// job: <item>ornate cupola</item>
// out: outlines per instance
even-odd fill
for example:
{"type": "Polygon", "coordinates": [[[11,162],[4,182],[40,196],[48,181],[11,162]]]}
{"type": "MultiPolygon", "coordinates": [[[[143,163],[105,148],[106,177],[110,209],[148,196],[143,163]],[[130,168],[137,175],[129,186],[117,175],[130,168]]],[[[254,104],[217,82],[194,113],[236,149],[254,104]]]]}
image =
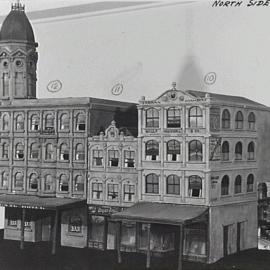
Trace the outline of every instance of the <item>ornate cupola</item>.
{"type": "Polygon", "coordinates": [[[36,68],[38,57],[36,50],[38,45],[35,41],[33,30],[31,25],[25,13],[25,7],[18,0],[16,4],[12,4],[10,12],[2,24],[0,35],[0,76],[1,80],[0,87],[0,99],[17,99],[36,98],[36,68]]]}

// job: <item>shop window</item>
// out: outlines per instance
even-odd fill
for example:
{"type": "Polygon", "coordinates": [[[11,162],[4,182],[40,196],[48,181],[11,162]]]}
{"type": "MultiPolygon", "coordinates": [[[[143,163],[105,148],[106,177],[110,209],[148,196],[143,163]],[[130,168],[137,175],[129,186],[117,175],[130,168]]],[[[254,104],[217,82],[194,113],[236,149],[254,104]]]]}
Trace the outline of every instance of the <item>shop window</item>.
{"type": "Polygon", "coordinates": [[[146,193],[160,194],[159,193],[159,179],[157,175],[152,173],[152,174],[147,175],[146,178],[146,187],[145,189],[146,193]]]}
{"type": "Polygon", "coordinates": [[[188,189],[188,193],[189,197],[201,197],[202,195],[202,181],[201,177],[197,176],[198,175],[194,175],[189,177],[188,189]]]}
{"type": "Polygon", "coordinates": [[[102,249],[104,248],[104,244],[106,245],[106,243],[104,243],[104,238],[105,217],[101,216],[96,216],[92,215],[91,218],[91,225],[89,235],[89,247],[100,249],[102,249]]]}
{"type": "Polygon", "coordinates": [[[222,145],[222,160],[224,161],[228,161],[229,159],[229,143],[226,141],[224,141],[222,145]]]}
{"type": "Polygon", "coordinates": [[[124,165],[126,168],[129,167],[135,167],[135,151],[131,151],[125,150],[124,153],[124,165]]]}
{"type": "Polygon", "coordinates": [[[129,202],[130,202],[134,201],[135,193],[135,185],[128,184],[124,184],[124,201],[129,202]]]}
{"type": "Polygon", "coordinates": [[[194,140],[189,142],[189,161],[202,161],[203,158],[202,153],[202,144],[201,142],[197,140],[194,140]]]}
{"type": "Polygon", "coordinates": [[[48,160],[53,160],[54,158],[54,149],[53,145],[49,143],[49,144],[46,145],[45,159],[48,160]]]}
{"type": "Polygon", "coordinates": [[[23,189],[24,181],[24,176],[21,172],[17,172],[14,177],[14,188],[23,189]]]}
{"type": "Polygon", "coordinates": [[[107,195],[108,200],[113,201],[118,201],[119,187],[119,185],[117,184],[108,184],[108,197],[107,195]]]}
{"type": "Polygon", "coordinates": [[[39,145],[37,143],[33,143],[32,145],[31,143],[30,150],[30,158],[33,159],[38,159],[39,157],[39,145]]]}
{"type": "Polygon", "coordinates": [[[60,120],[60,130],[69,130],[70,124],[70,122],[69,115],[65,113],[61,115],[60,120]]]}
{"type": "Polygon", "coordinates": [[[250,130],[254,130],[255,128],[255,124],[256,120],[255,115],[252,111],[250,114],[249,112],[248,119],[248,126],[250,130]]]}
{"type": "Polygon", "coordinates": [[[150,160],[154,161],[155,160],[159,160],[159,144],[158,142],[154,140],[151,140],[146,143],[146,150],[145,148],[146,156],[146,160],[147,160],[151,161],[150,160]]]}
{"type": "Polygon", "coordinates": [[[37,175],[34,173],[32,173],[29,178],[29,188],[32,190],[37,190],[38,188],[38,182],[37,175]]]}
{"type": "Polygon", "coordinates": [[[85,131],[86,127],[86,119],[85,114],[81,113],[79,113],[76,118],[76,130],[79,131],[85,131]]]}
{"type": "Polygon", "coordinates": [[[69,222],[68,231],[72,233],[81,233],[82,231],[82,219],[78,216],[73,216],[69,218],[69,222]]]}
{"type": "Polygon", "coordinates": [[[92,198],[96,200],[101,200],[103,197],[103,184],[101,183],[96,182],[92,183],[92,198]]]}
{"type": "Polygon", "coordinates": [[[121,233],[121,249],[123,248],[128,250],[126,250],[127,252],[130,251],[130,248],[135,248],[136,242],[136,224],[132,222],[122,222],[121,233]]]}
{"type": "Polygon", "coordinates": [[[154,108],[149,108],[151,109],[146,110],[146,127],[149,128],[158,128],[159,126],[159,112],[158,110],[154,108]]]}
{"type": "Polygon", "coordinates": [[[60,160],[64,161],[68,161],[69,159],[69,149],[67,145],[67,144],[64,143],[60,145],[60,160]]]}
{"type": "Polygon", "coordinates": [[[240,175],[238,175],[235,180],[235,183],[234,188],[235,194],[241,193],[242,191],[242,179],[240,175]]]}
{"type": "Polygon", "coordinates": [[[7,159],[8,159],[9,155],[9,145],[7,143],[3,143],[2,146],[2,158],[7,159]]]}
{"type": "Polygon", "coordinates": [[[242,143],[240,142],[238,142],[235,147],[235,160],[242,160],[242,143]]]}
{"type": "Polygon", "coordinates": [[[4,74],[3,72],[2,79],[3,93],[3,97],[9,97],[9,75],[6,71],[4,74]]]}
{"type": "Polygon", "coordinates": [[[167,128],[180,128],[181,126],[181,111],[178,109],[174,107],[167,109],[167,128]]]}
{"type": "Polygon", "coordinates": [[[6,114],[5,113],[2,117],[2,130],[4,131],[8,131],[9,129],[9,116],[6,114]]]}
{"type": "Polygon", "coordinates": [[[108,153],[108,160],[109,164],[107,164],[111,167],[118,167],[119,165],[119,151],[117,150],[109,150],[108,153]]]}
{"type": "Polygon", "coordinates": [[[243,115],[241,111],[239,111],[236,113],[235,122],[235,128],[238,129],[243,129],[243,124],[244,120],[243,115]]]}
{"type": "Polygon", "coordinates": [[[103,166],[103,150],[93,150],[93,166],[103,166]]]}
{"type": "Polygon", "coordinates": [[[203,125],[203,118],[202,111],[199,106],[194,106],[189,109],[189,127],[191,128],[195,128],[202,127],[203,125]]]}
{"type": "Polygon", "coordinates": [[[30,126],[32,131],[38,131],[39,129],[40,119],[38,115],[35,114],[31,116],[31,121],[30,126]]]}
{"type": "Polygon", "coordinates": [[[45,131],[52,132],[54,132],[54,119],[55,121],[54,116],[53,114],[47,114],[45,117],[45,131]]]}
{"type": "Polygon", "coordinates": [[[255,158],[255,149],[254,142],[250,142],[248,145],[248,160],[254,160],[255,158]]]}
{"type": "Polygon", "coordinates": [[[226,174],[225,176],[223,176],[221,183],[221,194],[222,196],[229,195],[229,178],[226,174]]]}
{"type": "Polygon", "coordinates": [[[166,186],[167,194],[178,195],[180,194],[180,180],[179,176],[175,175],[169,175],[166,180],[166,186]]]}
{"type": "Polygon", "coordinates": [[[79,175],[75,177],[74,188],[75,191],[80,192],[84,192],[84,180],[82,176],[80,175],[79,175]]]}
{"type": "Polygon", "coordinates": [[[59,180],[59,191],[64,192],[68,192],[69,190],[69,181],[67,175],[63,174],[61,174],[59,180]]]}
{"type": "Polygon", "coordinates": [[[2,171],[1,177],[2,175],[1,184],[1,188],[6,189],[8,189],[9,179],[9,175],[8,173],[4,171],[3,173],[2,171]]]}
{"type": "Polygon", "coordinates": [[[171,140],[167,142],[167,161],[180,161],[180,142],[176,140],[171,140]]]}
{"type": "Polygon", "coordinates": [[[24,129],[24,117],[20,114],[19,116],[18,114],[15,120],[15,127],[16,131],[23,131],[24,129]]]}
{"type": "Polygon", "coordinates": [[[45,176],[44,189],[46,191],[53,191],[53,179],[51,175],[47,175],[45,176]]]}
{"type": "Polygon", "coordinates": [[[76,145],[75,150],[75,160],[82,161],[86,160],[85,159],[85,150],[83,144],[80,143],[76,145]]]}
{"type": "Polygon", "coordinates": [[[23,159],[24,157],[24,145],[22,143],[18,143],[15,148],[15,158],[18,159],[23,159]]]}
{"type": "Polygon", "coordinates": [[[230,113],[226,108],[224,111],[223,109],[222,116],[222,128],[225,129],[230,129],[230,113]]]}
{"type": "Polygon", "coordinates": [[[247,178],[247,192],[253,192],[254,190],[254,176],[253,174],[249,174],[247,178]]]}

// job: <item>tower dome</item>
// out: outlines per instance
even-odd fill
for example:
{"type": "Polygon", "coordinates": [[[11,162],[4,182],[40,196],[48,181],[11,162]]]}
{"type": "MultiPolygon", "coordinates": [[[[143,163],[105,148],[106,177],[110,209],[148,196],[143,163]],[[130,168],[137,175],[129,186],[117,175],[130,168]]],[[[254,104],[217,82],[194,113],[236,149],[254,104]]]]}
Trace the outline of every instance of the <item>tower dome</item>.
{"type": "Polygon", "coordinates": [[[5,19],[2,25],[0,35],[0,42],[13,42],[15,41],[20,42],[35,43],[35,40],[33,30],[31,25],[26,15],[24,10],[24,6],[20,3],[19,2],[12,5],[12,9],[8,15],[5,19]]]}

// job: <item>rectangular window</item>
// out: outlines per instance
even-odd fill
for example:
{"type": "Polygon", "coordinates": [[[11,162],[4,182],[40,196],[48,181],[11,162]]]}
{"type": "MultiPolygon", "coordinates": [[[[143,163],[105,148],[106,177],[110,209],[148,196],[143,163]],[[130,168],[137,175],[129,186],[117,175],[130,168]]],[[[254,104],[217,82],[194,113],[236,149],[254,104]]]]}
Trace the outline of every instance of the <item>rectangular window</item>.
{"type": "Polygon", "coordinates": [[[103,150],[93,150],[93,166],[103,166],[103,150]]]}
{"type": "Polygon", "coordinates": [[[202,182],[201,178],[200,178],[196,176],[191,176],[189,179],[189,185],[188,187],[189,197],[201,197],[202,195],[202,182]]]}
{"type": "Polygon", "coordinates": [[[109,150],[108,152],[108,156],[109,166],[114,167],[118,167],[119,163],[119,151],[117,150],[109,150]]]}
{"type": "Polygon", "coordinates": [[[124,201],[129,202],[130,202],[134,201],[135,191],[135,186],[133,185],[125,184],[124,187],[124,201]]]}
{"type": "Polygon", "coordinates": [[[135,151],[124,151],[124,159],[125,163],[124,166],[127,167],[135,167],[135,151]]]}
{"type": "Polygon", "coordinates": [[[100,200],[102,199],[103,189],[103,184],[101,183],[93,183],[92,186],[92,198],[96,200],[100,200]]]}
{"type": "Polygon", "coordinates": [[[4,73],[3,76],[3,97],[8,97],[9,95],[9,77],[8,73],[4,73]]]}
{"type": "Polygon", "coordinates": [[[119,189],[118,184],[108,184],[108,200],[113,201],[118,201],[118,195],[119,189]]]}
{"type": "Polygon", "coordinates": [[[24,81],[23,76],[23,72],[16,72],[15,75],[15,95],[17,96],[19,95],[20,97],[21,93],[23,93],[23,85],[24,81]]]}

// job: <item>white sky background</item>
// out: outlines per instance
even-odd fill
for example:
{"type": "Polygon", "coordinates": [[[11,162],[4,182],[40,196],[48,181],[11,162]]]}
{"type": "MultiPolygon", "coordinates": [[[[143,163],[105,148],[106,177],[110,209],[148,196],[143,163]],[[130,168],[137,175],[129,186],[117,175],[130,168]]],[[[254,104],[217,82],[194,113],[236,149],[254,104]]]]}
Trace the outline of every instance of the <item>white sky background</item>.
{"type": "MultiPolygon", "coordinates": [[[[158,97],[161,93],[170,88],[173,81],[177,81],[177,89],[184,89],[204,90],[224,94],[241,95],[270,106],[270,92],[268,88],[270,84],[269,68],[270,64],[270,35],[269,31],[270,19],[270,7],[246,7],[247,1],[243,0],[243,5],[239,7],[220,7],[212,8],[213,0],[188,3],[161,1],[163,5],[151,4],[139,9],[120,8],[117,12],[91,12],[81,15],[62,17],[51,19],[33,20],[32,24],[34,29],[36,40],[39,44],[38,79],[38,97],[49,97],[88,96],[137,102],[142,95],[152,99],[158,97]],[[48,92],[46,88],[49,81],[59,79],[63,85],[62,90],[56,93],[48,92]],[[214,71],[218,75],[215,84],[209,86],[204,83],[204,75],[214,71]],[[123,93],[119,96],[112,95],[111,88],[117,83],[122,83],[124,87],[123,93]]],[[[64,6],[91,3],[96,1],[66,0],[45,0],[23,0],[27,11],[39,10],[64,6]]],[[[0,0],[0,16],[9,13],[11,1],[0,0]]]]}

